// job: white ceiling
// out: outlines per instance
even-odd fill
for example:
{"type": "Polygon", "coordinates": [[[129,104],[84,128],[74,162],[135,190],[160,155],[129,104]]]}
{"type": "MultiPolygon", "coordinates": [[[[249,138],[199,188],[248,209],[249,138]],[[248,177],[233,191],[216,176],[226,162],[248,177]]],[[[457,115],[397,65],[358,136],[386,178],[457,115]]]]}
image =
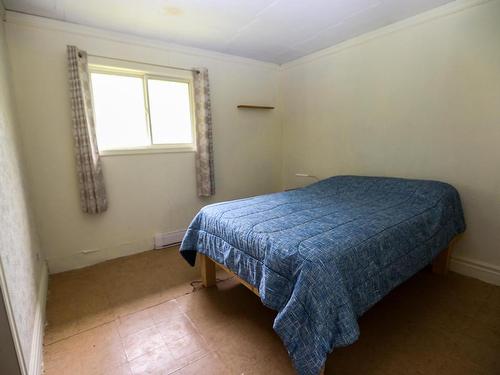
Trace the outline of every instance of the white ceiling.
{"type": "Polygon", "coordinates": [[[336,44],[356,36],[409,17],[451,1],[447,0],[3,0],[7,9],[130,34],[262,60],[281,64],[336,44]]]}

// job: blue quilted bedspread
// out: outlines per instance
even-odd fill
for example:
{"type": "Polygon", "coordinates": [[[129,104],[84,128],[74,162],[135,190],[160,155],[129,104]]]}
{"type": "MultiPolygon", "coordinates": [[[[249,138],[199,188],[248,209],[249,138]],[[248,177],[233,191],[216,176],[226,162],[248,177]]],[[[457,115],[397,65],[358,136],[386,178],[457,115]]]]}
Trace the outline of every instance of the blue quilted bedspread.
{"type": "Polygon", "coordinates": [[[194,264],[197,251],[205,254],[222,264],[259,289],[261,300],[267,306],[278,311],[273,327],[284,343],[299,375],[318,375],[329,353],[335,348],[353,343],[359,336],[357,318],[394,288],[431,262],[455,235],[464,231],[465,226],[459,194],[451,185],[442,182],[391,178],[347,176],[336,176],[301,189],[215,204],[204,207],[193,220],[183,240],[180,251],[189,263],[194,264]]]}

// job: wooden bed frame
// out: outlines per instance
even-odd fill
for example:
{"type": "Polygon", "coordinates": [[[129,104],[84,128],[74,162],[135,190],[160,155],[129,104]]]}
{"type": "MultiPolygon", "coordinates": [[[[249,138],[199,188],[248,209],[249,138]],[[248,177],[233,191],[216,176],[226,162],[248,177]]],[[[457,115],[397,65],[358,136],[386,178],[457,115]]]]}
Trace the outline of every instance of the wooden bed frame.
{"type": "MultiPolygon", "coordinates": [[[[217,266],[234,276],[238,281],[258,296],[259,296],[259,290],[241,278],[233,272],[224,266],[216,262],[209,257],[203,254],[197,254],[200,258],[201,274],[202,284],[206,287],[210,287],[216,285],[216,266],[217,266]]],[[[449,264],[454,245],[461,235],[456,235],[450,242],[446,248],[442,250],[438,256],[432,261],[432,269],[434,273],[444,275],[448,272],[449,264]]]]}
{"type": "MultiPolygon", "coordinates": [[[[209,257],[203,254],[198,254],[200,257],[201,274],[202,284],[206,287],[216,286],[216,266],[217,266],[234,276],[237,280],[255,294],[260,297],[259,290],[241,278],[226,267],[216,262],[209,257]]],[[[449,264],[454,245],[461,235],[456,235],[450,242],[446,248],[442,250],[432,263],[432,270],[434,274],[444,275],[448,272],[449,264]]],[[[319,375],[325,375],[325,369],[324,366],[321,370],[319,375]]]]}

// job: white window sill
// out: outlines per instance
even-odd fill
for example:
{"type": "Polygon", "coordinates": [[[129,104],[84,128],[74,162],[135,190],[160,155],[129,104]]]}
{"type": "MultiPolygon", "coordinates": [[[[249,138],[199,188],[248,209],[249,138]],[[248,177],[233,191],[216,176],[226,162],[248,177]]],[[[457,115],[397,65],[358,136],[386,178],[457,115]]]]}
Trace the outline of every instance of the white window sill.
{"type": "Polygon", "coordinates": [[[136,148],[124,149],[108,150],[104,150],[99,152],[102,157],[114,156],[131,155],[152,154],[175,153],[192,153],[196,152],[196,148],[189,146],[184,147],[152,147],[136,148]]]}

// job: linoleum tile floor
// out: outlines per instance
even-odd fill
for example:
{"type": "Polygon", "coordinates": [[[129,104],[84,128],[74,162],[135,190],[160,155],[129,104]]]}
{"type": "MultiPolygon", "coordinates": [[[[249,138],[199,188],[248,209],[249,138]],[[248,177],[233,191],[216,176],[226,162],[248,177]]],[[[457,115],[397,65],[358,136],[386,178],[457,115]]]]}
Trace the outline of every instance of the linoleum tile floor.
{"type": "MultiPolygon", "coordinates": [[[[199,269],[190,267],[179,255],[177,247],[145,252],[77,270],[50,276],[44,351],[44,371],[46,375],[135,375],[144,374],[261,375],[291,375],[295,373],[284,347],[272,328],[275,312],[264,307],[256,296],[227,274],[219,272],[217,287],[203,288],[199,282],[199,269]]],[[[399,287],[368,311],[359,321],[361,333],[359,340],[351,346],[335,349],[328,359],[325,373],[334,375],[353,374],[437,374],[441,375],[500,374],[500,288],[450,272],[447,276],[438,276],[425,269],[399,287]]]]}

